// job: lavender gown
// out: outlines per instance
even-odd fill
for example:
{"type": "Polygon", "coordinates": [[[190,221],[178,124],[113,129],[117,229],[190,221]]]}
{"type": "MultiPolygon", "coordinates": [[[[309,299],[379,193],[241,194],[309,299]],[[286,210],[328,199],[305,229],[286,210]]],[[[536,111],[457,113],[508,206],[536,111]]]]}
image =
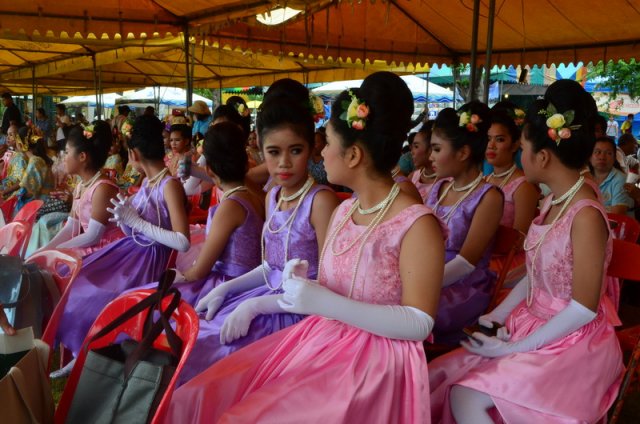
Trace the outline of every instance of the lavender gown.
{"type": "MultiPolygon", "coordinates": [[[[112,243],[84,258],[80,272],[67,293],[67,298],[57,335],[58,339],[77,356],[88,330],[102,309],[112,300],[127,290],[158,279],[166,267],[172,248],[150,240],[136,231],[135,238],[130,235],[112,243]]],[[[165,185],[172,177],[166,176],[159,184],[149,190],[146,181],[132,200],[132,204],[144,220],[166,229],[172,229],[168,208],[163,193],[165,185]]]]}
{"type": "MultiPolygon", "coordinates": [[[[441,290],[440,300],[433,333],[436,343],[451,344],[456,344],[465,337],[462,328],[475,324],[478,318],[486,309],[490,300],[492,287],[495,281],[495,275],[488,267],[490,258],[493,248],[492,242],[476,265],[476,269],[464,277],[441,290]]],[[[446,224],[449,230],[449,235],[446,241],[445,252],[445,262],[452,260],[460,251],[464,243],[476,209],[484,195],[494,186],[485,183],[462,202],[446,224]]],[[[448,181],[442,180],[435,183],[425,203],[429,207],[433,209],[436,216],[442,219],[452,206],[439,206],[435,208],[442,185],[448,181]]]]}
{"type": "MultiPolygon", "coordinates": [[[[246,217],[242,225],[233,231],[222,253],[214,265],[209,275],[202,279],[187,283],[176,285],[182,295],[182,299],[194,306],[197,302],[214,288],[224,282],[249,272],[260,264],[260,233],[264,222],[249,202],[237,196],[232,196],[224,201],[236,201],[245,209],[246,217]]],[[[207,236],[211,230],[211,223],[214,215],[220,204],[210,207],[205,231],[207,236]]],[[[149,285],[151,289],[157,286],[157,282],[149,285]]]]}
{"type": "MultiPolygon", "coordinates": [[[[179,384],[183,384],[219,360],[253,342],[300,321],[305,316],[296,314],[282,313],[260,315],[252,320],[247,335],[225,345],[220,344],[220,332],[225,319],[245,300],[261,296],[282,293],[281,289],[273,292],[265,283],[258,287],[244,292],[227,296],[220,308],[211,321],[200,320],[200,328],[197,341],[186,365],[181,372],[179,384]]],[[[287,259],[301,258],[309,262],[309,278],[317,278],[318,244],[315,231],[310,222],[310,218],[313,200],[318,191],[330,188],[316,184],[311,188],[300,207],[290,228],[287,259]]],[[[269,285],[279,288],[285,263],[285,245],[288,233],[287,229],[275,234],[265,230],[265,258],[272,270],[268,274],[269,285]]],[[[275,210],[279,185],[269,192],[270,206],[266,217],[273,215],[270,228],[281,228],[293,212],[294,208],[283,211],[275,210]]]]}

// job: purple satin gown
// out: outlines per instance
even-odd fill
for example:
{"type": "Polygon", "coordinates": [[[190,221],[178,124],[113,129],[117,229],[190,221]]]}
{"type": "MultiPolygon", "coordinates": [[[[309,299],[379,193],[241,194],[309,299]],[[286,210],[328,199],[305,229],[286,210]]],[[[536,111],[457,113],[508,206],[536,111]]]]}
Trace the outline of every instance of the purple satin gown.
{"type": "MultiPolygon", "coordinates": [[[[197,341],[187,363],[180,376],[180,385],[189,380],[219,360],[253,342],[300,321],[305,316],[296,314],[283,313],[260,315],[252,321],[247,335],[225,345],[220,344],[220,332],[225,319],[245,300],[261,296],[281,293],[281,290],[272,291],[265,283],[259,287],[240,293],[227,296],[221,307],[211,321],[200,320],[200,328],[197,341]]],[[[299,258],[309,261],[309,278],[317,278],[318,244],[315,231],[310,222],[311,209],[316,193],[329,187],[318,185],[312,187],[297,212],[290,230],[287,259],[299,258]]],[[[275,234],[265,231],[265,258],[272,270],[268,274],[269,283],[273,288],[281,285],[282,273],[285,262],[285,246],[287,235],[287,229],[275,234]]],[[[279,186],[273,188],[269,193],[270,199],[267,217],[272,215],[271,228],[281,228],[293,212],[294,208],[283,211],[275,210],[279,186]]],[[[202,292],[203,297],[208,292],[202,292]]]]}
{"type": "MultiPolygon", "coordinates": [[[[58,331],[57,338],[77,356],[88,331],[102,309],[111,301],[125,291],[158,279],[166,267],[171,253],[171,248],[149,239],[141,233],[135,233],[116,241],[84,258],[80,272],[70,288],[58,331]]],[[[132,204],[144,220],[166,229],[172,229],[168,208],[163,193],[165,185],[172,177],[166,176],[159,184],[150,189],[145,182],[132,200],[132,204]]]]}
{"type": "MultiPolygon", "coordinates": [[[[491,242],[476,266],[475,270],[464,277],[441,290],[440,300],[433,335],[436,343],[451,344],[456,344],[464,338],[463,328],[476,323],[478,318],[486,309],[490,300],[492,287],[495,281],[495,275],[488,267],[493,247],[491,242]]],[[[452,260],[460,251],[464,243],[477,207],[483,197],[494,186],[484,183],[481,187],[477,188],[470,196],[461,203],[446,224],[449,230],[445,248],[445,262],[452,260]]],[[[436,216],[442,219],[452,206],[439,206],[435,208],[442,185],[448,181],[442,180],[435,183],[425,203],[429,207],[433,209],[436,216]]]]}

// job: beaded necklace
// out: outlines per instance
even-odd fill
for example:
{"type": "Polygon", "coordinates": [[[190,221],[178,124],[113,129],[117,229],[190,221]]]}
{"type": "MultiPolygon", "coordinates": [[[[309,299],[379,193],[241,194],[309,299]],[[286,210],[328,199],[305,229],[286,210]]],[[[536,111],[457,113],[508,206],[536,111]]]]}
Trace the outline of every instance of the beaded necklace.
{"type": "MultiPolygon", "coordinates": [[[[164,176],[169,172],[169,168],[163,168],[160,172],[153,177],[147,179],[147,188],[149,189],[149,193],[143,203],[144,205],[143,209],[139,212],[141,216],[149,205],[149,201],[152,195],[155,188],[158,187],[164,176]]],[[[142,247],[148,247],[154,244],[155,242],[146,243],[140,242],[136,237],[135,229],[131,229],[131,237],[135,243],[142,247]]],[[[161,219],[159,208],[159,204],[156,202],[157,221],[156,225],[160,225],[161,219]]]]}
{"type": "Polygon", "coordinates": [[[318,276],[319,281],[325,253],[329,245],[333,256],[338,256],[342,255],[354,247],[357,242],[360,241],[352,273],[348,298],[352,297],[363,249],[368,238],[375,229],[380,223],[390,208],[400,191],[398,184],[394,184],[384,202],[384,206],[367,226],[363,233],[355,239],[340,251],[336,251],[335,246],[335,240],[337,235],[344,227],[358,207],[359,201],[356,200],[332,233],[322,250],[320,258],[318,276]]]}
{"type": "Polygon", "coordinates": [[[498,186],[499,188],[503,188],[516,171],[517,167],[515,163],[508,170],[498,174],[497,175],[494,171],[490,174],[488,179],[494,178],[498,179],[500,178],[504,178],[500,183],[498,186]]]}
{"type": "Polygon", "coordinates": [[[454,182],[452,181],[439,198],[433,208],[434,212],[440,207],[440,204],[448,194],[451,189],[458,192],[467,191],[464,195],[450,207],[449,211],[444,214],[441,219],[447,224],[457,209],[463,201],[467,199],[480,184],[482,181],[483,176],[482,173],[479,173],[478,177],[469,184],[461,188],[457,189],[454,186],[454,182]]]}
{"type": "MultiPolygon", "coordinates": [[[[266,231],[272,234],[276,234],[281,232],[286,228],[287,230],[284,249],[284,263],[288,263],[288,253],[291,228],[299,209],[303,203],[314,182],[313,178],[309,177],[303,187],[292,196],[284,196],[281,189],[280,197],[274,209],[274,211],[269,217],[263,226],[261,237],[261,253],[262,265],[266,261],[265,246],[265,237],[266,231]],[[276,212],[280,209],[281,205],[285,200],[288,202],[300,197],[292,213],[282,226],[276,229],[271,229],[271,223],[276,212]]],[[[279,287],[273,287],[269,282],[267,273],[263,265],[262,267],[263,277],[266,285],[272,292],[280,289],[283,282],[281,281],[279,287]]]]}
{"type": "MultiPolygon", "coordinates": [[[[537,241],[531,245],[527,245],[528,237],[525,240],[523,247],[525,251],[529,251],[534,250],[533,258],[531,262],[532,265],[531,274],[535,273],[535,263],[541,246],[545,238],[552,229],[556,223],[564,213],[571,202],[584,183],[584,176],[580,176],[576,183],[562,196],[556,201],[555,206],[561,202],[565,202],[558,213],[537,241]]],[[[526,300],[527,306],[531,306],[532,300],[533,288],[531,283],[528,278],[527,296],[526,300]]],[[[554,201],[552,201],[550,205],[554,205],[554,201]]]]}

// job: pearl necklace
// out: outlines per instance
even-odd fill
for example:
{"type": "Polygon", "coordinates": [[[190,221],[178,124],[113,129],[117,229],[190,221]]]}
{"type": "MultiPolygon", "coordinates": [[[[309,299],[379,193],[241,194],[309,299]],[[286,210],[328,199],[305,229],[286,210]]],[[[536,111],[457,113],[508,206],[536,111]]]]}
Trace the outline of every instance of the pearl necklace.
{"type": "Polygon", "coordinates": [[[281,281],[278,287],[271,286],[264,265],[266,261],[265,246],[265,235],[267,230],[272,234],[277,234],[287,228],[284,250],[284,264],[288,263],[288,253],[291,228],[299,210],[312,186],[313,179],[309,178],[305,184],[305,189],[299,195],[300,199],[289,217],[280,228],[274,229],[271,228],[271,223],[275,214],[280,208],[285,196],[281,195],[274,209],[274,211],[269,217],[263,226],[263,229],[261,235],[261,259],[263,278],[268,288],[272,291],[278,291],[282,286],[283,282],[281,281]],[[310,180],[312,184],[307,184],[310,180]]]}
{"type": "MultiPolygon", "coordinates": [[[[357,208],[358,213],[362,215],[368,215],[376,212],[380,210],[386,206],[388,202],[391,197],[397,195],[397,193],[394,194],[394,188],[392,188],[388,195],[379,203],[372,207],[368,209],[362,209],[360,206],[360,199],[356,200],[357,208]]],[[[394,187],[398,186],[394,183],[394,187]]],[[[398,190],[399,192],[399,187],[398,190]]]]}
{"type": "MultiPolygon", "coordinates": [[[[463,201],[467,199],[481,183],[483,176],[481,172],[478,177],[470,184],[466,185],[467,192],[457,201],[450,207],[449,211],[440,218],[447,224],[454,213],[463,201]]],[[[444,200],[452,188],[456,191],[462,191],[454,188],[454,182],[451,182],[437,201],[433,208],[434,212],[440,207],[440,203],[444,200]]]]}
{"type": "MultiPolygon", "coordinates": [[[[584,183],[584,178],[582,175],[573,186],[562,196],[558,200],[565,202],[556,216],[548,226],[547,228],[537,241],[532,245],[527,245],[528,237],[524,241],[523,247],[526,252],[535,249],[531,263],[531,274],[533,275],[535,271],[535,265],[538,253],[543,242],[547,235],[553,228],[556,223],[562,216],[573,199],[584,183]]],[[[526,298],[527,306],[530,306],[532,302],[532,296],[533,286],[528,278],[527,296],[526,298]]],[[[554,204],[552,200],[551,205],[554,206],[559,203],[554,204]]]]}
{"type": "Polygon", "coordinates": [[[231,196],[233,194],[240,191],[247,191],[248,189],[246,186],[242,185],[226,191],[222,194],[221,202],[225,200],[231,196]]]}
{"type": "Polygon", "coordinates": [[[560,197],[556,199],[552,200],[551,205],[555,206],[563,202],[568,198],[574,196],[576,192],[580,189],[583,184],[585,176],[580,176],[580,177],[574,185],[564,194],[560,197]]]}
{"type": "Polygon", "coordinates": [[[394,178],[400,173],[400,169],[399,167],[395,167],[392,171],[391,173],[391,177],[394,178]]]}
{"type": "Polygon", "coordinates": [[[465,192],[469,190],[470,188],[475,187],[479,184],[483,177],[482,173],[479,173],[478,177],[474,180],[468,184],[464,186],[459,188],[455,187],[455,182],[454,180],[450,186],[450,188],[455,192],[465,192]]]}
{"type": "Polygon", "coordinates": [[[493,172],[489,175],[489,179],[494,178],[498,179],[499,178],[504,178],[498,186],[499,188],[503,188],[515,172],[517,168],[516,164],[514,163],[507,171],[497,174],[493,172]]]}
{"type": "Polygon", "coordinates": [[[320,280],[320,275],[324,261],[324,256],[329,245],[330,246],[332,255],[339,256],[350,250],[359,240],[360,242],[357,253],[357,258],[354,264],[348,297],[351,298],[353,293],[358,272],[361,258],[364,247],[368,238],[375,229],[380,223],[390,208],[400,191],[399,186],[395,183],[390,191],[389,195],[385,199],[386,203],[382,209],[367,226],[363,233],[357,237],[343,249],[338,252],[335,249],[335,240],[337,235],[351,218],[358,206],[358,200],[356,200],[340,223],[336,227],[323,247],[320,258],[318,274],[318,280],[320,280]]]}
{"type": "MultiPolygon", "coordinates": [[[[75,190],[72,209],[70,217],[78,216],[78,223],[79,221],[79,216],[77,210],[76,210],[78,202],[79,202],[87,191],[87,189],[93,185],[101,176],[101,171],[98,171],[93,177],[86,182],[82,182],[76,186],[76,190],[75,190]]],[[[81,234],[82,226],[80,222],[76,234],[76,226],[74,221],[72,228],[72,238],[73,238],[81,234]]]]}
{"type": "Polygon", "coordinates": [[[307,179],[307,180],[303,186],[295,193],[292,195],[288,196],[284,195],[283,189],[281,189],[280,196],[280,200],[288,202],[292,201],[298,198],[299,197],[306,191],[310,188],[314,181],[314,180],[310,175],[307,179]]]}
{"type": "Polygon", "coordinates": [[[425,172],[426,168],[422,168],[421,175],[422,178],[429,179],[436,178],[437,176],[437,174],[435,172],[431,174],[425,174],[425,172]]]}
{"type": "Polygon", "coordinates": [[[86,182],[82,182],[80,185],[84,188],[88,188],[100,178],[101,174],[102,175],[100,170],[98,171],[97,171],[95,175],[85,183],[86,182]]]}
{"type": "MultiPolygon", "coordinates": [[[[169,172],[169,168],[164,168],[157,174],[151,178],[147,178],[147,188],[149,189],[149,193],[144,201],[144,206],[140,213],[141,216],[146,209],[154,189],[159,186],[159,182],[161,182],[164,176],[169,172]]],[[[146,243],[140,242],[136,237],[135,229],[131,228],[131,237],[135,243],[142,247],[148,247],[154,244],[156,241],[151,241],[150,243],[146,243]]],[[[159,208],[159,204],[156,203],[157,221],[156,225],[160,226],[161,218],[159,208]]]]}

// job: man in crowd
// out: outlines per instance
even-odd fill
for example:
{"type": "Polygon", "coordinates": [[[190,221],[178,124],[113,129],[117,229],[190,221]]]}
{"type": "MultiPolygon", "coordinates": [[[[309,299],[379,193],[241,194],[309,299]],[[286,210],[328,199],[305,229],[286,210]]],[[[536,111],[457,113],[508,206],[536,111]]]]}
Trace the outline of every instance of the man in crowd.
{"type": "Polygon", "coordinates": [[[2,119],[0,138],[0,145],[5,145],[5,138],[10,125],[12,124],[16,125],[20,127],[22,123],[22,119],[20,111],[13,101],[11,94],[7,92],[1,94],[2,102],[6,109],[5,110],[2,119]]]}

